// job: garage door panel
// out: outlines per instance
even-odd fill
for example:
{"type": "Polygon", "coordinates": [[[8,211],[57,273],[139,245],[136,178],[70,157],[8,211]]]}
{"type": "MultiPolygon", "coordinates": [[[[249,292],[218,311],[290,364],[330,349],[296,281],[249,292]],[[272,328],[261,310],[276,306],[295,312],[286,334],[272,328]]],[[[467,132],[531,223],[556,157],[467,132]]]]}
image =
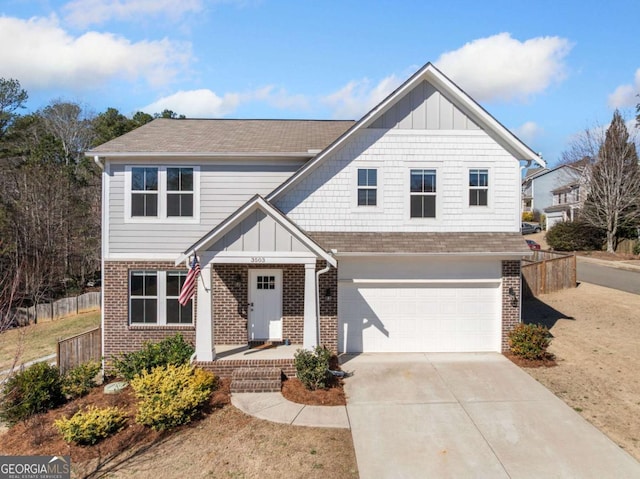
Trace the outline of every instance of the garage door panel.
{"type": "Polygon", "coordinates": [[[436,283],[426,284],[371,284],[341,283],[339,289],[339,347],[341,351],[351,352],[446,351],[500,351],[500,337],[499,282],[476,284],[455,283],[449,284],[436,283]]]}

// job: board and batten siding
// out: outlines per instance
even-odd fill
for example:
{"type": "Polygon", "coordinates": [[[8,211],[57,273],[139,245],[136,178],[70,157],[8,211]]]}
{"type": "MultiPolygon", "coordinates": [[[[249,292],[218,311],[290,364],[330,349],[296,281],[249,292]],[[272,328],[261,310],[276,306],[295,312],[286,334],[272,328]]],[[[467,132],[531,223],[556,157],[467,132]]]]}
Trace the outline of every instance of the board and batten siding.
{"type": "MultiPolygon", "coordinates": [[[[169,258],[179,254],[226,218],[256,194],[266,195],[292,175],[304,163],[300,161],[274,165],[254,164],[207,164],[190,162],[189,166],[200,166],[200,221],[196,223],[172,223],[160,221],[125,222],[125,163],[110,163],[110,169],[108,203],[108,257],[115,257],[119,254],[166,254],[169,258]]],[[[185,164],[183,159],[176,165],[185,164]]]]}
{"type": "Polygon", "coordinates": [[[502,232],[515,232],[519,230],[520,217],[520,163],[483,130],[452,130],[362,129],[344,146],[327,158],[305,177],[275,200],[275,205],[302,228],[308,231],[357,231],[502,232]],[[409,185],[410,169],[423,169],[437,170],[436,219],[409,218],[409,185]],[[378,168],[378,205],[374,207],[357,205],[357,168],[378,168]],[[469,188],[469,171],[472,167],[489,169],[489,205],[470,207],[468,202],[469,188]]]}

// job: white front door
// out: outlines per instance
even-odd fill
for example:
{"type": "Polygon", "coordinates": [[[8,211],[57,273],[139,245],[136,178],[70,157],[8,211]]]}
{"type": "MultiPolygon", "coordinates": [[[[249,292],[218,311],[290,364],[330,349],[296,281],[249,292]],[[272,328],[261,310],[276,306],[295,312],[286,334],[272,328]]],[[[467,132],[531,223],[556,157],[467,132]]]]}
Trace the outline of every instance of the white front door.
{"type": "Polygon", "coordinates": [[[249,279],[250,285],[249,290],[249,340],[282,340],[282,270],[276,269],[249,269],[249,279]]]}

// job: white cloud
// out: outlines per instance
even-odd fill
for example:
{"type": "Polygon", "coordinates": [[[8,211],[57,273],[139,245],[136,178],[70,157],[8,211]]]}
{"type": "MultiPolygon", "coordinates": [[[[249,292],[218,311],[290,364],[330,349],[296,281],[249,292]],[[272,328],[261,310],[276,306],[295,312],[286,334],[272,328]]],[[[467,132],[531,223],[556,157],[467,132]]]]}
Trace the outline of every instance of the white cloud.
{"type": "Polygon", "coordinates": [[[640,68],[635,72],[634,84],[627,84],[619,86],[613,93],[609,95],[608,102],[609,107],[613,109],[618,108],[632,107],[640,102],[638,95],[640,92],[640,68]]]}
{"type": "Polygon", "coordinates": [[[369,79],[355,80],[351,81],[346,85],[337,91],[326,96],[322,101],[327,104],[333,109],[333,118],[358,118],[374,107],[390,94],[401,82],[399,78],[394,75],[390,75],[374,85],[369,79]]]}
{"type": "Polygon", "coordinates": [[[190,61],[190,45],[174,43],[168,40],[132,42],[122,37],[107,33],[89,32],[75,38],[60,27],[56,17],[25,20],[0,16],[0,44],[13,46],[0,49],[0,77],[17,78],[27,90],[53,87],[86,88],[115,79],[134,81],[142,79],[155,86],[170,82],[190,61]]]}
{"type": "Polygon", "coordinates": [[[151,114],[160,113],[166,109],[171,110],[179,114],[184,115],[189,118],[198,118],[221,117],[233,112],[241,102],[240,95],[233,93],[228,93],[220,97],[214,92],[208,89],[200,89],[188,91],[179,91],[169,96],[164,97],[146,106],[141,108],[141,110],[151,114]]]}
{"type": "Polygon", "coordinates": [[[544,130],[536,123],[531,121],[529,121],[518,127],[514,129],[514,133],[524,142],[528,144],[533,142],[535,140],[542,134],[544,130]]]}
{"type": "Polygon", "coordinates": [[[566,67],[564,61],[572,47],[568,40],[560,37],[537,37],[522,42],[511,37],[510,33],[502,33],[490,37],[478,39],[468,43],[456,50],[442,54],[435,63],[440,70],[478,101],[509,100],[525,100],[532,95],[546,90],[551,84],[561,82],[566,76],[566,67]]]}
{"type": "Polygon", "coordinates": [[[221,96],[209,89],[202,89],[186,91],[179,91],[171,95],[162,98],[140,109],[151,114],[163,112],[166,108],[189,118],[208,118],[223,117],[232,113],[242,104],[254,102],[261,102],[280,109],[292,109],[296,110],[309,108],[308,99],[302,95],[290,95],[283,89],[277,89],[272,86],[266,86],[256,90],[242,93],[226,93],[221,96]]]}
{"type": "Polygon", "coordinates": [[[180,19],[184,14],[200,12],[203,8],[203,0],[73,0],[64,6],[65,20],[71,24],[82,28],[90,25],[101,24],[111,20],[128,21],[146,17],[154,17],[163,16],[173,20],[180,19]]]}

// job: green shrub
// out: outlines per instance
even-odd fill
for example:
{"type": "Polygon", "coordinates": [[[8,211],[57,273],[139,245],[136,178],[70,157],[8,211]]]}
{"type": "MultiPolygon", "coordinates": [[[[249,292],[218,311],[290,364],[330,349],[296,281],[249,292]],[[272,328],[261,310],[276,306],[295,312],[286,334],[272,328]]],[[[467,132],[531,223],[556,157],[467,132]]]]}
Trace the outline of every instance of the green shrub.
{"type": "Polygon", "coordinates": [[[83,445],[92,445],[105,438],[121,430],[126,425],[126,416],[123,411],[116,407],[112,407],[101,409],[91,406],[84,411],[77,412],[70,418],[64,418],[54,421],[54,424],[66,442],[72,442],[83,445]]]}
{"type": "Polygon", "coordinates": [[[297,350],[294,356],[294,365],[296,369],[296,376],[304,385],[309,390],[323,389],[327,387],[329,379],[329,363],[332,353],[324,347],[317,345],[313,351],[302,349],[297,350]]]}
{"type": "Polygon", "coordinates": [[[633,248],[633,254],[636,255],[640,255],[640,240],[637,240],[633,248]]]}
{"type": "Polygon", "coordinates": [[[45,362],[39,362],[10,377],[3,386],[0,401],[0,419],[10,425],[14,425],[18,422],[38,413],[46,411],[63,403],[65,399],[62,390],[62,381],[57,367],[51,366],[45,362]]]}
{"type": "Polygon", "coordinates": [[[130,383],[139,401],[136,422],[151,427],[156,430],[165,430],[191,421],[210,396],[217,384],[216,377],[212,374],[201,369],[186,364],[179,366],[170,365],[155,368],[150,372],[144,372],[134,378],[130,383]]]}
{"type": "Polygon", "coordinates": [[[101,364],[96,361],[90,361],[79,365],[70,370],[63,378],[62,386],[62,390],[66,397],[74,399],[86,395],[89,391],[97,385],[95,379],[101,369],[101,364]]]}
{"type": "Polygon", "coordinates": [[[117,375],[122,377],[130,381],[138,374],[151,371],[152,369],[160,366],[173,365],[177,366],[187,363],[194,352],[194,349],[179,333],[173,336],[156,343],[146,342],[140,350],[135,352],[122,354],[117,358],[113,360],[112,365],[117,375]]]}
{"type": "Polygon", "coordinates": [[[551,341],[551,335],[547,328],[541,325],[525,324],[520,324],[508,333],[509,343],[512,353],[523,358],[533,360],[546,358],[547,353],[547,349],[551,341]]]}
{"type": "Polygon", "coordinates": [[[571,251],[600,250],[604,242],[605,235],[602,229],[594,227],[582,222],[577,221],[575,222],[563,222],[555,224],[546,234],[546,240],[550,247],[559,251],[571,251]]]}

